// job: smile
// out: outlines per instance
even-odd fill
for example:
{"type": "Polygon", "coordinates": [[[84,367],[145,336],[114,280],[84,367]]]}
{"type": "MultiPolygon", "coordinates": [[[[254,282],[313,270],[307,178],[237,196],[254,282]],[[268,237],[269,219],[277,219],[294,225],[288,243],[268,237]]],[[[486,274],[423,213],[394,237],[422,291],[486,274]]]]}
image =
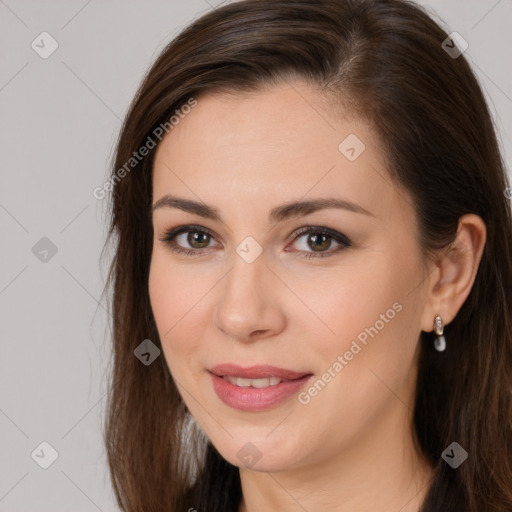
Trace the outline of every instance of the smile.
{"type": "Polygon", "coordinates": [[[212,380],[213,388],[219,399],[231,408],[249,412],[260,411],[276,407],[301,390],[314,374],[307,372],[300,372],[268,365],[244,367],[232,364],[216,365],[208,371],[212,380]]]}

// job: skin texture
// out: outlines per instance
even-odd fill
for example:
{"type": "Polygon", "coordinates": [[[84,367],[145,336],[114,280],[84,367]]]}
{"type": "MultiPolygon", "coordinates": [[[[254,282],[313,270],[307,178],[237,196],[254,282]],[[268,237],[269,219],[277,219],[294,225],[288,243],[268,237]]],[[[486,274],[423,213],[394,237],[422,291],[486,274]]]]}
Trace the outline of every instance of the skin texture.
{"type": "Polygon", "coordinates": [[[477,215],[463,216],[453,250],[442,254],[436,264],[423,262],[411,196],[391,182],[383,165],[382,148],[372,128],[356,118],[331,116],[324,97],[299,80],[241,96],[210,94],[199,97],[197,106],[161,141],[154,159],[153,204],[166,193],[217,207],[224,222],[217,222],[174,208],[162,207],[153,211],[154,244],[148,285],[151,303],[169,369],[193,417],[224,458],[239,467],[244,497],[239,511],[280,510],[286,512],[310,510],[363,512],[367,510],[417,512],[430,476],[430,468],[414,449],[411,425],[416,374],[416,359],[420,331],[432,331],[434,315],[439,312],[446,324],[452,321],[471,290],[485,242],[485,225],[477,215]],[[229,361],[244,366],[264,364],[313,373],[315,382],[351,347],[352,342],[371,325],[379,330],[336,374],[306,405],[295,396],[267,411],[245,412],[228,407],[215,394],[207,368],[229,361]],[[345,198],[372,212],[371,216],[339,209],[326,209],[278,223],[269,223],[268,211],[285,202],[329,197],[345,198]],[[171,227],[196,223],[214,234],[195,242],[184,233],[174,241],[183,248],[198,251],[196,256],[176,254],[161,239],[171,227]],[[336,253],[340,244],[331,238],[318,249],[307,233],[293,242],[294,232],[307,224],[332,229],[347,236],[353,244],[336,253]],[[365,143],[365,150],[352,162],[337,147],[351,133],[365,143]],[[253,263],[247,263],[235,250],[250,235],[264,251],[253,263]],[[254,465],[246,464],[236,453],[250,441],[262,456],[254,465]],[[329,257],[305,259],[304,253],[332,253],[329,257]],[[389,320],[393,304],[402,306],[389,320]]]}

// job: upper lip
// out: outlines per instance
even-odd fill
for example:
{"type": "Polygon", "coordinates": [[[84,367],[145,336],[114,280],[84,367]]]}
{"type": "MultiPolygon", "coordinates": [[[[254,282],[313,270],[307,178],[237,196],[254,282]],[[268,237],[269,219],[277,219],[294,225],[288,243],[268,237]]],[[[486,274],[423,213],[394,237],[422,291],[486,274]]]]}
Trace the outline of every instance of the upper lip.
{"type": "Polygon", "coordinates": [[[269,365],[258,365],[247,367],[243,367],[229,363],[213,366],[209,371],[219,377],[228,376],[252,379],[276,377],[285,380],[295,380],[311,374],[310,372],[298,372],[269,365]]]}

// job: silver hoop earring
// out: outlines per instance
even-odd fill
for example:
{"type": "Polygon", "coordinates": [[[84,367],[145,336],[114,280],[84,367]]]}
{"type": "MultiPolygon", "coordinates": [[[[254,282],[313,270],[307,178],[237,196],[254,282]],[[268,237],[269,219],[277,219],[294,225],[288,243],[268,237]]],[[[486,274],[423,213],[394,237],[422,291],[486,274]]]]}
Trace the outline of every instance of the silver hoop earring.
{"type": "Polygon", "coordinates": [[[444,330],[444,325],[442,320],[439,314],[436,314],[434,321],[434,330],[438,336],[435,340],[434,345],[436,350],[440,352],[444,351],[446,348],[446,340],[443,334],[444,330]]]}

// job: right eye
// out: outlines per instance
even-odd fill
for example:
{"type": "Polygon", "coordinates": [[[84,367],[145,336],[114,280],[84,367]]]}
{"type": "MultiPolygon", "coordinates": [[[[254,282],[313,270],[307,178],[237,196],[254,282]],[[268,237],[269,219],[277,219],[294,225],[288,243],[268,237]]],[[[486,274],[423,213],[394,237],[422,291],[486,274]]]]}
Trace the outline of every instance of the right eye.
{"type": "Polygon", "coordinates": [[[163,237],[159,239],[171,248],[172,251],[177,253],[184,254],[188,256],[196,256],[208,246],[208,242],[213,238],[213,234],[207,229],[199,226],[191,225],[179,226],[166,231],[163,237]],[[186,235],[181,241],[181,243],[188,243],[192,248],[188,249],[176,243],[182,235],[186,235]],[[200,246],[194,248],[195,243],[200,246]]]}

